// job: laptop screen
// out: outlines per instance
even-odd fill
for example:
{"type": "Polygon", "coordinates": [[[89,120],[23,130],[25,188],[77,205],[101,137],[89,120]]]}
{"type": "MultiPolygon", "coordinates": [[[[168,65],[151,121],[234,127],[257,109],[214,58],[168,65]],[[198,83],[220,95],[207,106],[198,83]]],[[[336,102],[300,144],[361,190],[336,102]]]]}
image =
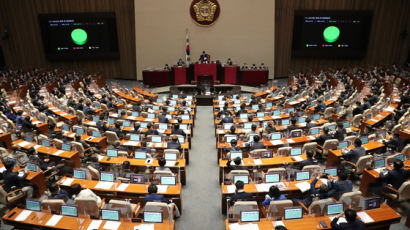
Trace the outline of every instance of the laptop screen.
{"type": "Polygon", "coordinates": [[[133,111],[132,114],[132,116],[137,117],[139,116],[139,113],[135,111],[133,111]]]}
{"type": "Polygon", "coordinates": [[[292,138],[301,137],[302,135],[302,131],[298,130],[294,131],[296,130],[292,131],[292,138]]]}
{"type": "Polygon", "coordinates": [[[69,144],[62,144],[62,150],[70,152],[68,151],[71,151],[71,145],[69,144]]]}
{"type": "Polygon", "coordinates": [[[260,221],[259,216],[260,218],[259,210],[256,210],[252,211],[241,211],[241,215],[240,220],[242,222],[258,222],[260,221]]]}
{"type": "Polygon", "coordinates": [[[291,113],[295,112],[295,108],[290,108],[286,111],[289,113],[291,113]]]}
{"type": "Polygon", "coordinates": [[[237,140],[237,136],[226,136],[226,142],[230,143],[232,140],[237,140]]]}
{"type": "Polygon", "coordinates": [[[157,143],[161,143],[162,142],[161,137],[162,136],[152,136],[151,139],[151,141],[157,143]]]}
{"type": "Polygon", "coordinates": [[[147,128],[148,123],[144,122],[141,122],[140,125],[141,128],[147,128]]]}
{"type": "Polygon", "coordinates": [[[298,119],[298,123],[305,123],[306,121],[306,117],[299,117],[298,119]]]}
{"type": "Polygon", "coordinates": [[[42,140],[42,145],[46,147],[50,147],[50,141],[45,139],[42,140]]]}
{"type": "Polygon", "coordinates": [[[93,122],[98,122],[99,121],[99,117],[97,116],[93,116],[93,122]]]}
{"type": "Polygon", "coordinates": [[[113,118],[108,118],[108,124],[110,125],[114,125],[115,121],[113,118]]]}
{"type": "Polygon", "coordinates": [[[343,124],[343,128],[350,128],[351,124],[350,126],[350,122],[344,122],[343,124]]]}
{"type": "Polygon", "coordinates": [[[101,218],[102,220],[115,221],[119,221],[119,210],[102,209],[101,210],[101,218]]]}
{"type": "Polygon", "coordinates": [[[302,154],[302,148],[292,148],[290,154],[292,156],[298,156],[302,154]]]}
{"type": "Polygon", "coordinates": [[[144,222],[149,223],[162,223],[163,221],[162,212],[157,212],[145,211],[144,214],[144,222]]]}
{"type": "Polygon", "coordinates": [[[271,108],[272,107],[272,103],[266,103],[265,106],[267,108],[271,108]]]}
{"type": "Polygon", "coordinates": [[[405,161],[405,157],[404,154],[397,154],[395,157],[395,159],[402,161],[405,161]]]}
{"type": "Polygon", "coordinates": [[[304,171],[302,172],[297,172],[296,175],[296,181],[298,181],[309,180],[310,178],[310,172],[308,171],[304,171]]]}
{"type": "Polygon", "coordinates": [[[247,119],[248,118],[248,114],[244,113],[241,113],[240,115],[240,119],[247,119]]]}
{"type": "Polygon", "coordinates": [[[26,167],[29,171],[36,172],[37,172],[37,168],[36,164],[29,162],[27,162],[26,167]]]}
{"type": "Polygon", "coordinates": [[[76,131],[77,134],[82,135],[84,133],[84,129],[80,128],[77,128],[76,131]]]}
{"type": "Polygon", "coordinates": [[[173,119],[172,118],[172,115],[168,114],[166,114],[165,117],[169,120],[173,119]]]}
{"type": "Polygon", "coordinates": [[[364,203],[365,201],[364,209],[367,210],[373,209],[380,208],[380,204],[381,202],[380,198],[368,198],[370,199],[365,199],[364,203]]]}
{"type": "Polygon", "coordinates": [[[265,115],[265,113],[263,112],[258,112],[257,115],[258,118],[263,118],[265,115]]]}
{"type": "MultiPolygon", "coordinates": [[[[229,130],[233,124],[234,123],[225,123],[224,125],[224,129],[227,130],[229,130]]],[[[180,128],[182,129],[181,126],[180,128]]]]}
{"type": "Polygon", "coordinates": [[[279,110],[275,110],[273,113],[273,115],[277,116],[281,114],[281,111],[279,110]]]}
{"type": "Polygon", "coordinates": [[[181,115],[181,119],[184,120],[189,120],[189,118],[190,120],[189,115],[181,115]]]}
{"type": "Polygon", "coordinates": [[[253,123],[249,122],[245,123],[244,124],[244,128],[247,129],[251,129],[253,123]]]}
{"type": "Polygon", "coordinates": [[[123,127],[130,127],[131,126],[131,122],[129,121],[123,121],[123,125],[122,123],[123,127]]]}
{"type": "Polygon", "coordinates": [[[64,125],[63,123],[62,128],[64,131],[69,131],[69,125],[65,124],[64,125]]]}
{"type": "Polygon", "coordinates": [[[312,120],[314,120],[315,121],[320,119],[320,114],[315,114],[313,115],[312,116],[312,120]]]}
{"type": "Polygon", "coordinates": [[[261,154],[261,158],[272,158],[273,156],[273,151],[271,150],[265,150],[267,151],[262,151],[261,154]]]}
{"type": "Polygon", "coordinates": [[[101,172],[100,177],[100,181],[113,182],[114,180],[114,175],[113,173],[105,172],[101,172]]]}
{"type": "Polygon", "coordinates": [[[188,124],[180,124],[180,129],[184,130],[188,130],[188,124]]]}
{"type": "Polygon", "coordinates": [[[256,104],[252,105],[252,110],[258,110],[258,106],[259,105],[256,104]]]}
{"type": "Polygon", "coordinates": [[[343,142],[339,142],[339,149],[343,149],[348,147],[348,142],[346,141],[341,141],[343,142]]]}
{"type": "Polygon", "coordinates": [[[302,217],[302,207],[298,207],[296,208],[285,208],[284,211],[284,219],[286,220],[297,219],[301,219],[302,217]]]}
{"type": "Polygon", "coordinates": [[[39,201],[30,200],[26,200],[26,208],[27,210],[36,211],[41,211],[41,205],[39,201]]]}
{"type": "Polygon", "coordinates": [[[33,136],[29,135],[26,135],[26,141],[29,142],[33,142],[33,136]]]}
{"type": "Polygon", "coordinates": [[[245,183],[243,184],[248,184],[249,182],[249,176],[247,175],[235,175],[234,177],[233,175],[234,183],[235,183],[240,180],[241,181],[245,183]]]}
{"type": "Polygon", "coordinates": [[[68,216],[77,217],[78,215],[77,207],[75,206],[66,205],[62,205],[61,208],[61,215],[68,216]]]}
{"type": "Polygon", "coordinates": [[[362,143],[362,145],[369,143],[368,142],[368,137],[361,137],[360,139],[362,143]]]}
{"type": "Polygon", "coordinates": [[[290,124],[290,120],[289,119],[285,119],[281,121],[281,124],[284,125],[289,125],[290,124]]]}
{"type": "Polygon", "coordinates": [[[131,134],[130,136],[130,140],[133,141],[139,141],[140,140],[140,136],[136,134],[131,134]]]}
{"type": "Polygon", "coordinates": [[[152,109],[157,111],[158,109],[159,111],[159,106],[153,106],[152,109]]]}
{"type": "Polygon", "coordinates": [[[385,166],[385,159],[381,159],[379,160],[375,160],[374,163],[375,169],[382,168],[386,167],[385,166]]]}
{"type": "Polygon", "coordinates": [[[314,129],[310,129],[310,133],[311,135],[315,135],[319,134],[319,128],[312,128],[314,129]]]}
{"type": "Polygon", "coordinates": [[[134,152],[134,158],[137,159],[146,159],[147,157],[146,152],[141,152],[138,151],[134,152]]]}
{"type": "Polygon", "coordinates": [[[154,119],[155,118],[155,114],[153,113],[149,113],[147,116],[147,118],[152,119],[154,119]]]}
{"type": "Polygon", "coordinates": [[[165,153],[165,160],[170,161],[176,161],[177,159],[177,154],[175,153],[165,153]]]}
{"type": "Polygon", "coordinates": [[[326,174],[330,175],[334,177],[337,176],[337,168],[327,168],[329,169],[325,169],[324,172],[326,174]]]}
{"type": "Polygon", "coordinates": [[[281,133],[272,133],[271,135],[271,139],[274,140],[280,140],[281,138],[281,133]]]}
{"type": "Polygon", "coordinates": [[[74,169],[73,173],[73,177],[76,179],[84,179],[82,180],[86,179],[86,172],[87,171],[83,170],[74,169]]]}
{"type": "Polygon", "coordinates": [[[118,157],[118,151],[113,149],[107,149],[107,156],[110,157],[118,157]]]}
{"type": "Polygon", "coordinates": [[[101,133],[98,131],[94,131],[96,130],[92,131],[92,136],[95,137],[100,138],[101,137],[101,133]]]}
{"type": "Polygon", "coordinates": [[[167,130],[168,129],[168,125],[165,123],[160,123],[158,129],[161,130],[167,130]]]}
{"type": "Polygon", "coordinates": [[[280,181],[280,174],[276,174],[276,173],[274,174],[265,174],[265,183],[276,183],[280,181]]]}
{"type": "Polygon", "coordinates": [[[131,183],[134,184],[144,184],[145,182],[145,175],[136,174],[138,175],[133,174],[135,175],[131,175],[130,180],[131,183]]]}
{"type": "Polygon", "coordinates": [[[161,176],[160,181],[161,185],[176,185],[176,177],[174,176],[161,176]]]}
{"type": "Polygon", "coordinates": [[[335,215],[339,214],[343,212],[343,203],[338,203],[334,204],[331,204],[327,205],[327,215],[335,215]]]}
{"type": "Polygon", "coordinates": [[[332,131],[336,130],[336,125],[329,125],[328,128],[331,132],[332,131]]]}

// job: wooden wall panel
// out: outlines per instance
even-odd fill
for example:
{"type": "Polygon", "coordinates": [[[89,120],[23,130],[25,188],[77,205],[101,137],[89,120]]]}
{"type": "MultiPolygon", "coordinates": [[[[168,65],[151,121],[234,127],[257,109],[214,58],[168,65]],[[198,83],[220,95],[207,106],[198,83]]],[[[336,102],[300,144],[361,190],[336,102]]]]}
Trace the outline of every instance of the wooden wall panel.
{"type": "Polygon", "coordinates": [[[58,68],[90,72],[97,72],[101,73],[106,77],[110,77],[135,79],[136,73],[134,4],[134,0],[25,0],[0,0],[0,36],[5,26],[7,26],[10,32],[10,40],[0,41],[3,48],[7,66],[12,67],[22,67],[29,68],[33,67],[50,68],[58,67],[58,68]],[[115,12],[117,25],[118,43],[120,55],[120,59],[116,60],[78,61],[50,62],[45,58],[38,19],[38,14],[45,13],[81,13],[83,12],[115,12]]]}
{"type": "Polygon", "coordinates": [[[404,63],[408,54],[410,45],[410,1],[406,0],[276,0],[275,15],[276,15],[275,36],[275,77],[286,77],[293,72],[315,70],[328,67],[339,67],[355,65],[363,65],[361,66],[383,64],[404,63]],[[368,46],[367,50],[367,54],[363,59],[307,58],[295,58],[291,57],[294,13],[295,10],[369,10],[373,11],[373,17],[368,46]],[[401,35],[406,30],[407,36],[404,40],[401,35]]]}

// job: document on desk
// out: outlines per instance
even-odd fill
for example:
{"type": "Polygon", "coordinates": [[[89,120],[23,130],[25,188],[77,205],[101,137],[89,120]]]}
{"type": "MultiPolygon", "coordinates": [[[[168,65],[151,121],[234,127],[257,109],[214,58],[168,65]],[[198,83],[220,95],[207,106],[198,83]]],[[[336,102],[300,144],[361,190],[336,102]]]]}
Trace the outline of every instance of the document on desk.
{"type": "Polygon", "coordinates": [[[71,138],[74,138],[76,134],[77,133],[72,133],[68,136],[71,138]]]}
{"type": "MultiPolygon", "coordinates": [[[[338,223],[336,224],[347,223],[347,221],[344,217],[340,217],[337,222],[338,223]]],[[[333,221],[333,219],[337,216],[333,216],[329,217],[330,220],[333,221]]]]}
{"type": "Polygon", "coordinates": [[[25,221],[26,219],[33,211],[28,210],[24,210],[13,220],[18,221],[25,221]]]}
{"type": "Polygon", "coordinates": [[[136,119],[135,118],[135,116],[128,116],[127,119],[132,120],[136,119]]]}
{"type": "Polygon", "coordinates": [[[357,214],[364,223],[369,223],[374,222],[374,219],[373,219],[364,211],[360,212],[357,213],[357,214]]]}
{"type": "Polygon", "coordinates": [[[98,155],[98,161],[100,161],[106,156],[101,155],[98,155]]]}
{"type": "Polygon", "coordinates": [[[230,193],[235,193],[236,187],[235,185],[228,185],[227,188],[227,192],[230,193]]]}
{"type": "Polygon", "coordinates": [[[45,225],[48,226],[55,226],[60,220],[63,216],[61,215],[53,215],[47,222],[45,225]]]}
{"type": "Polygon", "coordinates": [[[62,185],[66,186],[70,186],[74,180],[73,178],[66,178],[62,183],[62,185]]]}
{"type": "Polygon", "coordinates": [[[19,146],[24,148],[25,146],[30,144],[30,142],[24,141],[23,141],[18,144],[19,146]]]}
{"type": "Polygon", "coordinates": [[[165,167],[166,166],[167,167],[171,167],[175,166],[175,162],[177,161],[166,161],[165,167]]]}
{"type": "Polygon", "coordinates": [[[254,159],[254,164],[257,165],[262,165],[262,163],[261,159],[254,159]]]}
{"type": "Polygon", "coordinates": [[[158,191],[158,193],[166,193],[167,191],[168,186],[166,185],[157,185],[158,191]]]}
{"type": "Polygon", "coordinates": [[[374,119],[370,119],[370,121],[374,122],[378,122],[380,120],[374,119]]]}
{"type": "Polygon", "coordinates": [[[42,146],[40,145],[35,145],[34,148],[36,150],[42,146]]]}
{"type": "Polygon", "coordinates": [[[235,224],[230,224],[229,227],[231,230],[259,230],[259,228],[257,224],[245,224],[233,223],[235,224]]]}
{"type": "Polygon", "coordinates": [[[297,182],[296,187],[298,187],[301,192],[303,193],[309,190],[311,189],[309,188],[311,188],[309,183],[305,181],[303,182],[298,183],[297,182]]]}
{"type": "Polygon", "coordinates": [[[353,132],[351,128],[346,128],[346,131],[349,133],[353,132]]]}
{"type": "Polygon", "coordinates": [[[90,121],[85,124],[87,124],[93,126],[97,125],[96,124],[96,122],[92,121],[90,121]]]}
{"type": "Polygon", "coordinates": [[[134,226],[134,230],[154,230],[155,228],[154,229],[154,224],[140,224],[142,225],[134,226]]]}
{"type": "Polygon", "coordinates": [[[102,220],[92,220],[90,224],[87,229],[88,230],[100,229],[99,228],[102,222],[102,220]]]}
{"type": "Polygon", "coordinates": [[[128,146],[136,146],[140,143],[137,141],[127,141],[123,143],[123,145],[128,146]]]}
{"type": "Polygon", "coordinates": [[[321,178],[320,180],[323,184],[327,184],[328,180],[329,179],[321,178]]]}
{"type": "Polygon", "coordinates": [[[279,188],[281,190],[286,190],[286,187],[283,182],[278,182],[280,183],[271,183],[261,184],[257,184],[255,185],[258,192],[266,192],[270,190],[268,189],[272,186],[275,186],[279,188]]]}
{"type": "Polygon", "coordinates": [[[308,139],[313,140],[317,139],[313,136],[308,136],[307,135],[308,139]]]}
{"type": "Polygon", "coordinates": [[[94,188],[98,189],[102,189],[109,190],[114,184],[113,182],[109,182],[101,181],[96,184],[94,188]]]}
{"type": "Polygon", "coordinates": [[[284,225],[283,221],[273,221],[272,223],[274,227],[281,226],[285,227],[285,223],[284,225]]]}
{"type": "Polygon", "coordinates": [[[54,156],[58,156],[63,153],[65,152],[63,150],[59,150],[54,153],[53,154],[54,156]]]}
{"type": "Polygon", "coordinates": [[[300,162],[303,161],[303,158],[300,156],[295,156],[293,157],[296,161],[300,162]]]}
{"type": "Polygon", "coordinates": [[[281,145],[284,143],[280,140],[272,140],[271,143],[273,145],[281,145]]]}
{"type": "Polygon", "coordinates": [[[292,139],[286,139],[287,143],[290,143],[291,144],[296,142],[292,139]]]}
{"type": "Polygon", "coordinates": [[[155,119],[150,118],[145,118],[144,122],[151,122],[155,119]]]}
{"type": "Polygon", "coordinates": [[[393,107],[387,107],[385,110],[389,112],[392,112],[396,109],[393,107]]]}
{"type": "Polygon", "coordinates": [[[121,191],[125,191],[129,185],[130,184],[125,183],[121,183],[120,186],[119,186],[114,190],[121,191]]]}
{"type": "Polygon", "coordinates": [[[32,124],[35,125],[42,123],[39,121],[33,121],[32,124]]]}
{"type": "Polygon", "coordinates": [[[118,229],[121,224],[121,222],[117,221],[106,221],[105,226],[104,224],[103,229],[116,230],[118,229]]]}
{"type": "Polygon", "coordinates": [[[280,119],[282,117],[275,115],[271,117],[273,118],[271,119],[280,119]]]}
{"type": "Polygon", "coordinates": [[[0,168],[0,173],[4,173],[2,172],[6,171],[6,168],[4,166],[0,168]]]}

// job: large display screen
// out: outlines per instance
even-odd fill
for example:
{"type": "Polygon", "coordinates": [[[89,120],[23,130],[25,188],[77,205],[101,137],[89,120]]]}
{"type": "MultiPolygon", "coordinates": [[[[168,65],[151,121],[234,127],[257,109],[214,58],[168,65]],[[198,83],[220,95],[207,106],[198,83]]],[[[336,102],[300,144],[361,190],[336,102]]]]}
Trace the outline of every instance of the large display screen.
{"type": "Polygon", "coordinates": [[[371,26],[372,12],[368,11],[295,11],[293,37],[293,43],[292,56],[297,57],[363,57],[366,53],[370,30],[371,26]]]}
{"type": "Polygon", "coordinates": [[[90,59],[112,59],[119,58],[117,34],[115,13],[83,13],[79,14],[39,14],[39,20],[45,53],[47,59],[54,60],[67,60],[90,59]]]}

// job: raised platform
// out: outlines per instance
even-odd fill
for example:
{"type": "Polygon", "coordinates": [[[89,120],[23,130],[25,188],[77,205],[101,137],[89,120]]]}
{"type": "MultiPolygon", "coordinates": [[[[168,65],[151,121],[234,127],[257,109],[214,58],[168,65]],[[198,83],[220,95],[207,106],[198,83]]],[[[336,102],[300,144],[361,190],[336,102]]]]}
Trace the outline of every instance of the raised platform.
{"type": "MultiPolygon", "coordinates": [[[[187,84],[183,85],[168,86],[153,88],[151,89],[152,93],[158,93],[156,94],[167,93],[176,93],[182,91],[183,93],[192,94],[196,92],[198,93],[202,90],[196,85],[190,84],[187,84]]],[[[224,84],[217,84],[219,85],[210,86],[211,91],[214,92],[214,91],[219,92],[225,93],[226,92],[231,91],[235,93],[255,93],[261,90],[259,89],[261,88],[255,87],[238,85],[224,84]]]]}

